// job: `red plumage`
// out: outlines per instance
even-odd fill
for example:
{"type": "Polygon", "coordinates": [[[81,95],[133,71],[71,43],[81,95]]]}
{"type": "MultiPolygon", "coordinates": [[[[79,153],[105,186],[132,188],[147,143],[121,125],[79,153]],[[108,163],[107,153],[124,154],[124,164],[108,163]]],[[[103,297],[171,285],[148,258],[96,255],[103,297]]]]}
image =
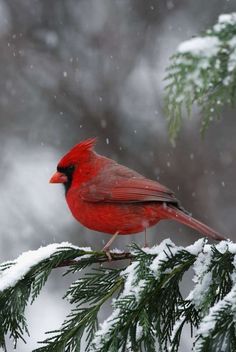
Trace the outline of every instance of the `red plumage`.
{"type": "Polygon", "coordinates": [[[168,219],[175,220],[192,228],[209,237],[219,240],[225,239],[224,237],[206,225],[195,219],[186,212],[180,205],[173,192],[159,183],[146,178],[138,173],[107,158],[96,153],[93,148],[97,139],[91,138],[78,144],[67,153],[60,161],[57,167],[57,171],[52,177],[50,183],[63,183],[65,186],[67,203],[74,217],[82,224],[90,229],[107,233],[112,234],[119,232],[120,235],[131,234],[140,232],[164,219],[168,219]]]}

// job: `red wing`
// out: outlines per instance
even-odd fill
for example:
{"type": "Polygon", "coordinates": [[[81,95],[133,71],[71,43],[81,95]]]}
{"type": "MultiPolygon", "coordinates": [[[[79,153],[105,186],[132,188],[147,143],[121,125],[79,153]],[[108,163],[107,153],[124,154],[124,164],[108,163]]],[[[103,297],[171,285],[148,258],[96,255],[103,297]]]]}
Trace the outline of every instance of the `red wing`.
{"type": "Polygon", "coordinates": [[[92,180],[82,186],[80,190],[80,195],[83,200],[93,202],[117,202],[124,203],[154,201],[178,203],[176,198],[172,191],[159,183],[145,178],[138,174],[126,168],[118,169],[119,172],[113,173],[105,172],[99,175],[92,180]]]}

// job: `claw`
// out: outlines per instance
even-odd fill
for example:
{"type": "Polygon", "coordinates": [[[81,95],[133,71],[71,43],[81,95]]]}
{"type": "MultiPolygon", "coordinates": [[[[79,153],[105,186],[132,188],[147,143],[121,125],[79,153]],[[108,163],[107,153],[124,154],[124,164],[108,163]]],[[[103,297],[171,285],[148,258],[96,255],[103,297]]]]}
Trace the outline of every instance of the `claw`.
{"type": "Polygon", "coordinates": [[[107,257],[110,263],[111,260],[112,261],[111,253],[110,252],[110,248],[105,246],[104,246],[102,250],[104,252],[107,257]]]}
{"type": "Polygon", "coordinates": [[[111,260],[112,262],[112,258],[110,252],[110,247],[111,245],[114,241],[117,236],[118,236],[119,232],[118,230],[112,237],[105,245],[102,250],[106,255],[110,263],[111,260]]]}

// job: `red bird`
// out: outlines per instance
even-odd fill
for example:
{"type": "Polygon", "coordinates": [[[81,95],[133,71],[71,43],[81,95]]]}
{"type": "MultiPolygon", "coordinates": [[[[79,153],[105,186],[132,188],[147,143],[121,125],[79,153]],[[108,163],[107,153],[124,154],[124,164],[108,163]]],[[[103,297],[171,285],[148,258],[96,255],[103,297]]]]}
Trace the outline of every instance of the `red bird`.
{"type": "Polygon", "coordinates": [[[91,138],[80,143],[73,147],[59,162],[57,167],[57,171],[50,180],[51,183],[63,183],[65,190],[66,201],[73,215],[81,224],[90,229],[114,235],[104,248],[104,251],[109,251],[109,247],[117,235],[126,235],[140,232],[154,225],[160,221],[166,219],[175,220],[192,228],[207,236],[216,240],[221,240],[226,239],[221,235],[206,225],[195,219],[183,209],[172,191],[159,183],[148,179],[138,173],[107,158],[98,154],[94,150],[94,146],[96,142],[96,138],[91,138]]]}

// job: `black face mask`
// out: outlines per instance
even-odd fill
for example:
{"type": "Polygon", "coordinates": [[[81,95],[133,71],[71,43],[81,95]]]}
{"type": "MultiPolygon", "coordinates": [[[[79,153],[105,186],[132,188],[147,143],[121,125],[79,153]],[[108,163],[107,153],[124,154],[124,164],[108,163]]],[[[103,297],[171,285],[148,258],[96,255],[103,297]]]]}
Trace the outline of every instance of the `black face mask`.
{"type": "Polygon", "coordinates": [[[63,167],[57,167],[57,171],[64,174],[67,178],[67,182],[65,183],[63,183],[65,190],[65,194],[67,193],[71,185],[72,181],[73,175],[75,168],[73,165],[69,165],[71,166],[63,167]]]}

